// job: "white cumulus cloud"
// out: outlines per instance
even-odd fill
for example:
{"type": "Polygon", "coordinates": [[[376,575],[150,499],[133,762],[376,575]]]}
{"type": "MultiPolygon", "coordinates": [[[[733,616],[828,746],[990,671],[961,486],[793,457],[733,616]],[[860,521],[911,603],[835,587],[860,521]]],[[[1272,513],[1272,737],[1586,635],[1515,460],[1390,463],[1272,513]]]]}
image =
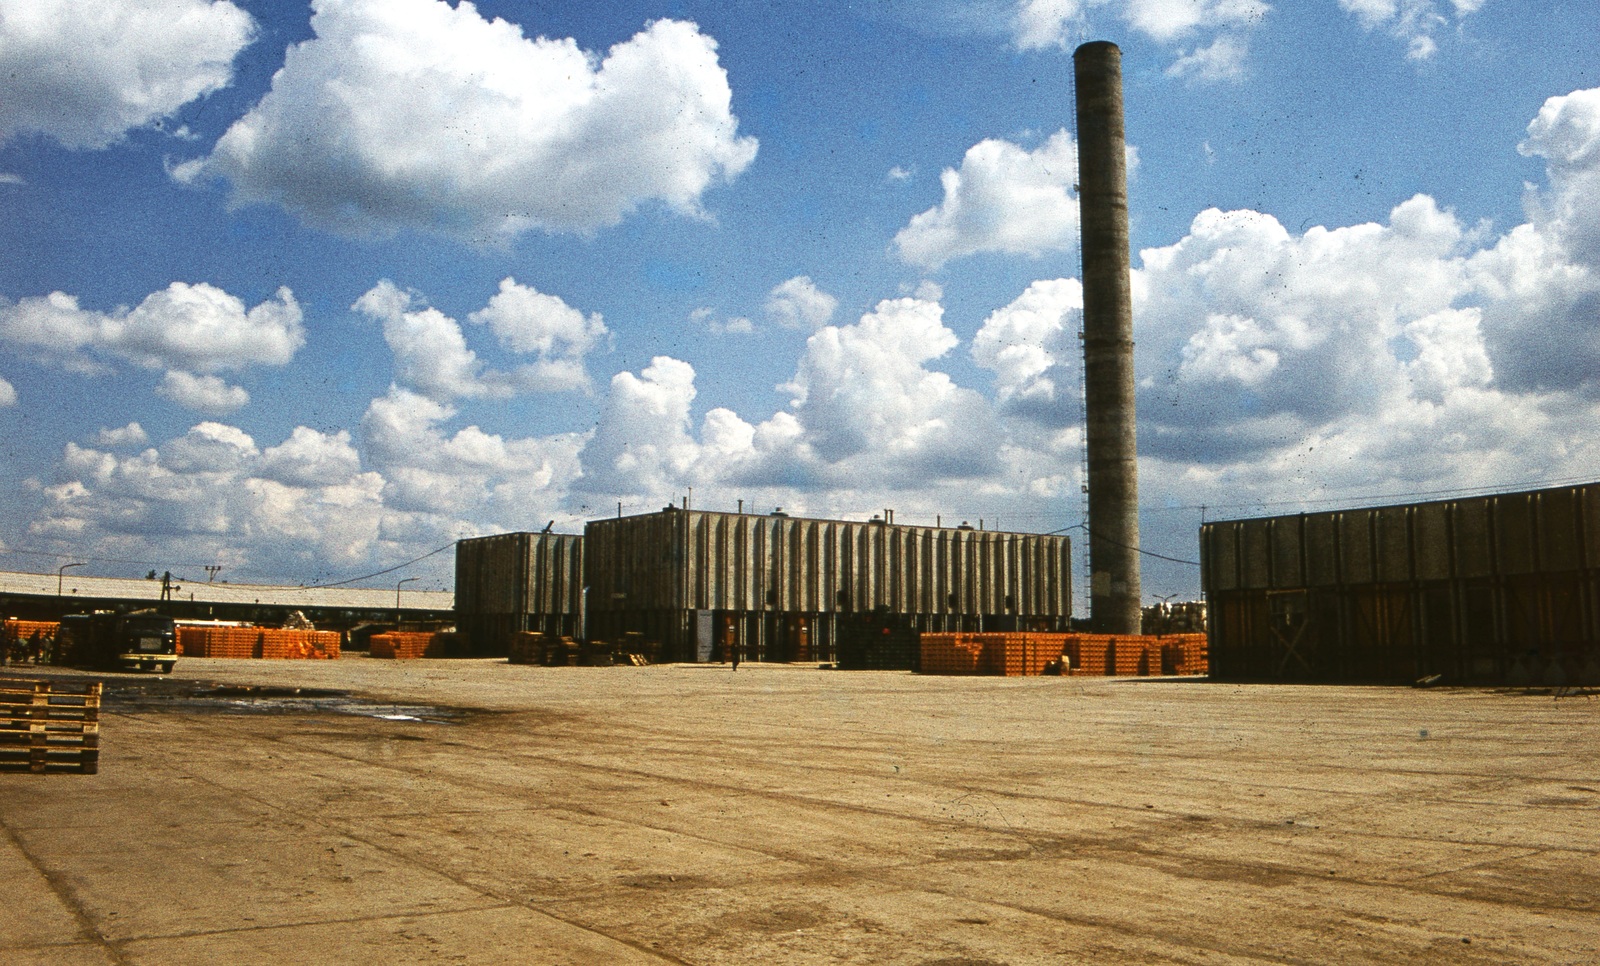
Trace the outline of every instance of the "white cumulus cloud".
{"type": "Polygon", "coordinates": [[[588,390],[589,379],[584,363],[585,356],[603,343],[609,333],[599,313],[584,314],[556,296],[542,293],[509,277],[501,281],[498,293],[492,297],[486,307],[468,315],[470,321],[488,326],[504,347],[517,353],[538,355],[538,359],[524,373],[522,384],[547,391],[588,390]]]}
{"type": "Polygon", "coordinates": [[[224,0],[0,0],[0,77],[5,77],[5,95],[0,98],[0,142],[31,131],[50,137],[70,148],[105,148],[127,132],[168,117],[184,105],[231,83],[233,58],[253,39],[256,24],[246,12],[224,0]]]}
{"type": "Polygon", "coordinates": [[[994,373],[996,398],[1005,410],[1051,426],[1071,425],[1081,418],[1079,399],[1082,342],[1076,337],[1081,327],[1083,302],[1082,285],[1077,279],[1037,280],[1013,302],[989,315],[972,342],[971,353],[975,363],[994,373]]]}
{"type": "Polygon", "coordinates": [[[1076,246],[1079,214],[1077,202],[1071,192],[1077,172],[1076,145],[1063,129],[1031,151],[1005,140],[985,139],[968,150],[959,169],[946,169],[941,176],[944,196],[939,205],[915,216],[893,239],[901,257],[912,264],[934,269],[955,258],[987,251],[1033,255],[1076,246]]]}
{"type": "Polygon", "coordinates": [[[95,437],[95,446],[114,448],[121,447],[142,446],[148,442],[148,435],[141,425],[136,421],[119,428],[102,428],[95,437]]]}
{"type": "Polygon", "coordinates": [[[1480,8],[1486,0],[1339,0],[1339,5],[1367,30],[1382,30],[1407,44],[1407,57],[1415,60],[1427,60],[1437,52],[1437,36],[1480,8]]]}
{"type": "Polygon", "coordinates": [[[25,357],[81,374],[105,373],[118,361],[166,372],[156,392],[165,398],[208,415],[223,416],[244,406],[250,398],[242,387],[227,385],[216,373],[287,364],[305,341],[301,309],[288,288],[280,288],[275,297],[247,310],[242,300],[210,284],[174,282],[166,289],[150,294],[138,306],[105,312],[81,308],[76,297],[58,291],[42,297],[26,297],[13,304],[0,299],[0,346],[25,357]]]}
{"type": "Polygon", "coordinates": [[[511,440],[470,425],[448,435],[443,426],[456,414],[452,406],[394,387],[386,396],[373,400],[362,420],[363,447],[370,466],[383,476],[385,505],[396,513],[405,514],[413,527],[423,523],[429,535],[446,534],[452,529],[488,532],[529,527],[533,517],[558,516],[570,521],[570,515],[559,511],[559,503],[579,471],[577,455],[587,437],[579,433],[511,440]]]}
{"type": "Polygon", "coordinates": [[[162,382],[156,389],[157,394],[181,406],[212,416],[224,416],[236,411],[249,403],[250,395],[243,387],[229,385],[219,377],[196,375],[178,370],[170,370],[165,375],[162,382]]]}
{"type": "Polygon", "coordinates": [[[1012,40],[1020,50],[1067,49],[1092,38],[1095,22],[1114,17],[1148,40],[1178,50],[1179,56],[1167,73],[1207,81],[1238,79],[1249,49],[1246,34],[1270,12],[1270,6],[1258,0],[1017,0],[1012,12],[1012,40]]]}
{"type": "Polygon", "coordinates": [[[1482,326],[1500,384],[1516,389],[1579,390],[1591,397],[1600,393],[1600,89],[1587,89],[1548,99],[1528,128],[1528,136],[1518,148],[1526,155],[1545,158],[1548,187],[1527,189],[1528,221],[1500,237],[1492,247],[1474,255],[1469,264],[1472,283],[1482,294],[1482,326]]]}
{"type": "Polygon", "coordinates": [[[694,384],[695,371],[689,363],[661,355],[637,375],[625,371],[613,377],[597,431],[581,454],[583,477],[580,486],[586,491],[606,493],[670,494],[677,482],[685,478],[698,455],[698,448],[690,433],[691,406],[696,395],[694,384]]]}
{"type": "Polygon", "coordinates": [[[807,330],[814,330],[830,323],[838,303],[835,297],[819,289],[809,276],[801,275],[789,279],[774,287],[768,295],[765,306],[768,317],[778,324],[788,328],[807,330]]]}
{"type": "Polygon", "coordinates": [[[1203,81],[1235,80],[1243,76],[1244,66],[1248,51],[1244,43],[1235,37],[1226,36],[1218,38],[1208,45],[1183,52],[1167,71],[1167,75],[1203,81]]]}
{"type": "MultiPolygon", "coordinates": [[[[1395,207],[1388,225],[1369,224],[1292,234],[1268,214],[1209,210],[1196,217],[1187,236],[1173,246],[1141,252],[1145,266],[1135,276],[1137,342],[1144,372],[1140,402],[1157,429],[1140,440],[1158,454],[1170,442],[1192,456],[1209,446],[1221,450],[1274,445],[1273,434],[1299,434],[1338,420],[1378,415],[1413,397],[1414,387],[1404,356],[1420,353],[1444,325],[1453,337],[1482,343],[1477,329],[1439,316],[1469,291],[1466,266],[1467,234],[1457,220],[1424,195],[1395,207]]],[[[1430,393],[1483,382],[1478,350],[1464,346],[1452,353],[1430,352],[1423,364],[1430,393]]]]}
{"type": "Polygon", "coordinates": [[[327,567],[354,567],[383,554],[381,478],[344,463],[339,474],[287,483],[260,475],[277,448],[268,448],[266,461],[252,438],[237,427],[207,421],[160,445],[127,457],[68,443],[59,470],[65,481],[42,489],[43,511],[28,528],[34,539],[137,560],[213,560],[230,568],[272,573],[319,573],[327,567]]]}
{"type": "Polygon", "coordinates": [[[394,360],[398,382],[440,402],[471,397],[505,398],[524,392],[588,391],[590,385],[584,358],[610,335],[598,313],[586,316],[559,299],[507,278],[485,308],[469,314],[469,321],[487,327],[508,352],[535,356],[533,361],[505,371],[487,367],[470,346],[458,321],[425,304],[422,294],[404,290],[385,279],[351,305],[351,309],[379,323],[394,360]]]}
{"type": "Polygon", "coordinates": [[[809,500],[831,501],[843,493],[949,489],[994,473],[1003,459],[995,454],[1005,436],[987,400],[930,366],[959,342],[943,322],[939,303],[909,297],[885,300],[853,325],[824,327],[810,336],[792,378],[778,389],[788,397],[788,407],[755,424],[724,407],[713,407],[694,425],[695,371],[688,362],[660,356],[638,374],[623,372],[614,377],[597,429],[582,453],[583,478],[575,485],[579,492],[646,502],[667,500],[687,485],[709,495],[742,492],[801,506],[809,500]]]}
{"type": "Polygon", "coordinates": [[[0,376],[0,408],[12,406],[16,404],[17,396],[14,386],[7,380],[0,376]]]}
{"type": "Polygon", "coordinates": [[[581,50],[574,39],[527,38],[516,24],[482,17],[472,3],[435,0],[315,0],[311,24],[316,36],[291,48],[267,95],[221,138],[210,155],[176,167],[180,181],[218,175],[231,182],[236,202],[279,203],[312,223],[354,233],[424,228],[479,242],[508,239],[530,229],[585,232],[615,224],[644,202],[656,202],[696,217],[710,185],[739,175],[755,158],[756,140],[738,136],[728,79],[717,58],[715,42],[691,23],[659,19],[603,56],[581,50]]]}

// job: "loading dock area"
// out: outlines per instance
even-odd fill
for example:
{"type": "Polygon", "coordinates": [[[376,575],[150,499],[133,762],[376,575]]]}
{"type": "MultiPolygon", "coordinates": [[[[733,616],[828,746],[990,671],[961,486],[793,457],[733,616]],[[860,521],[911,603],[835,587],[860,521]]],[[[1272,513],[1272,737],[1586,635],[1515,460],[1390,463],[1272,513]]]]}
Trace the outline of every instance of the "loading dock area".
{"type": "Polygon", "coordinates": [[[896,672],[850,673],[780,665],[545,668],[482,660],[392,662],[352,656],[326,662],[187,661],[168,679],[108,677],[98,775],[0,775],[0,859],[10,910],[0,921],[0,958],[9,963],[814,963],[909,964],[1375,962],[1449,963],[1589,963],[1600,941],[1600,703],[1520,691],[1240,685],[1108,678],[929,677],[896,672]],[[227,689],[202,702],[161,695],[201,676],[234,684],[343,690],[344,702],[227,689]],[[130,683],[151,693],[116,697],[130,683]]]}

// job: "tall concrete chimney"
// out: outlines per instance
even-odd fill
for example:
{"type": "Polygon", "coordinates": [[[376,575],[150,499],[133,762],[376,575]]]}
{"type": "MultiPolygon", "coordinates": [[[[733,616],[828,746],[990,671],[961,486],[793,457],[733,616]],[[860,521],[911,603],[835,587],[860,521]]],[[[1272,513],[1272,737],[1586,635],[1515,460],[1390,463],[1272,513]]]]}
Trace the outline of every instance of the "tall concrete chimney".
{"type": "Polygon", "coordinates": [[[1082,45],[1074,53],[1078,144],[1084,322],[1091,625],[1099,633],[1139,634],[1141,597],[1129,233],[1120,50],[1114,43],[1099,41],[1082,45]]]}

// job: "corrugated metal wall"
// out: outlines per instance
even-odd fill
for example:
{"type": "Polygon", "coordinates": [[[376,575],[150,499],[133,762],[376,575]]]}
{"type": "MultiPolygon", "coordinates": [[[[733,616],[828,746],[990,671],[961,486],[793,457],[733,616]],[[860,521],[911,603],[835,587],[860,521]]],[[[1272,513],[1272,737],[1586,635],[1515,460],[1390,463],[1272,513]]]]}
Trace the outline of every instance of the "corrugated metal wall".
{"type": "Polygon", "coordinates": [[[519,631],[534,630],[558,636],[573,636],[580,632],[583,603],[584,538],[576,535],[519,532],[462,540],[456,545],[456,607],[458,627],[474,654],[505,654],[512,636],[519,631]]]}
{"type": "Polygon", "coordinates": [[[1209,605],[1212,676],[1221,678],[1321,681],[1412,681],[1436,673],[1453,683],[1578,685],[1600,683],[1600,483],[1486,497],[1205,524],[1200,531],[1202,576],[1209,605]]]}
{"type": "Polygon", "coordinates": [[[665,510],[656,514],[594,521],[585,528],[590,636],[637,630],[669,644],[669,653],[683,660],[689,655],[691,616],[699,610],[730,618],[747,659],[795,659],[800,651],[777,640],[784,632],[775,615],[801,615],[818,621],[808,627],[809,657],[831,658],[838,617],[880,612],[918,616],[920,624],[963,630],[962,620],[1028,622],[1063,628],[1071,613],[1070,543],[1066,537],[700,511],[665,510]]]}

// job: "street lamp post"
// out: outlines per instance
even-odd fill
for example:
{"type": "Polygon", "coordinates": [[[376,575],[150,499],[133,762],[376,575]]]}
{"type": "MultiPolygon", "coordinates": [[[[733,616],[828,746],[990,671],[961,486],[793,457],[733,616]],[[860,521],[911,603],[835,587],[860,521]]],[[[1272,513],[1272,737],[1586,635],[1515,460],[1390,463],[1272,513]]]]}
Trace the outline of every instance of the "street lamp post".
{"type": "Polygon", "coordinates": [[[396,592],[396,628],[398,631],[401,618],[401,587],[406,583],[416,581],[422,579],[417,577],[403,578],[397,583],[396,592]]]}
{"type": "Polygon", "coordinates": [[[76,562],[63,565],[58,569],[58,598],[63,596],[64,571],[71,568],[85,566],[85,562],[76,562]]]}

